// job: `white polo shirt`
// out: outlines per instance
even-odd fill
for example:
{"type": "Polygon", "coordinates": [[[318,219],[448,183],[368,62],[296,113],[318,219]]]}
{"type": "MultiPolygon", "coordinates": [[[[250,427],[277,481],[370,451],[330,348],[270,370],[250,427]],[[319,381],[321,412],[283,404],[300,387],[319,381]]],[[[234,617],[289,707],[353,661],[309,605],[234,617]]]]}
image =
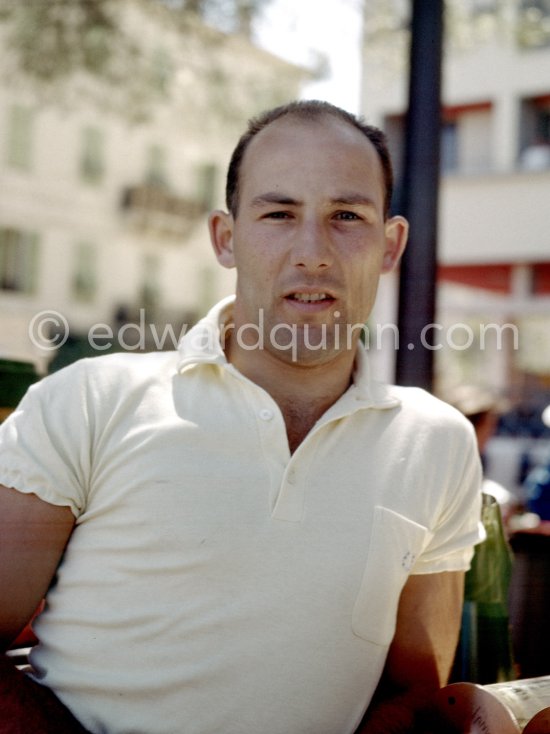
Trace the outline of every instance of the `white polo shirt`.
{"type": "Polygon", "coordinates": [[[110,355],[81,361],[35,384],[0,432],[0,482],[54,504],[70,506],[78,521],[43,612],[34,626],[41,642],[31,656],[39,679],[53,689],[90,731],[99,734],[351,734],[361,719],[378,681],[393,634],[399,594],[409,574],[466,569],[480,534],[480,471],[475,440],[469,423],[458,412],[419,389],[381,386],[370,381],[365,353],[359,353],[352,387],[323,416],[291,457],[281,411],[269,395],[227,363],[218,339],[219,324],[228,318],[229,302],[222,302],[183,339],[178,352],[110,355]]]}

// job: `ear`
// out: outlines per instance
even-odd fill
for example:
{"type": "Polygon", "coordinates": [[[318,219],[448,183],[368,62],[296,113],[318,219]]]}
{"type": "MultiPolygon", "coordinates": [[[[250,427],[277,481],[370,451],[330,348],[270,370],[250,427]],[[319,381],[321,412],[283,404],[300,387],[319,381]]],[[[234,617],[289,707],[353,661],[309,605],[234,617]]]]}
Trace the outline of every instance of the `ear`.
{"type": "Polygon", "coordinates": [[[233,250],[233,235],[234,221],[232,215],[217,209],[209,215],[208,224],[211,242],[218,262],[224,267],[229,268],[235,267],[235,260],[233,250]]]}
{"type": "Polygon", "coordinates": [[[386,249],[384,255],[382,266],[382,273],[387,273],[394,269],[402,255],[405,249],[407,242],[409,227],[408,221],[403,216],[393,216],[386,221],[385,226],[386,249]]]}

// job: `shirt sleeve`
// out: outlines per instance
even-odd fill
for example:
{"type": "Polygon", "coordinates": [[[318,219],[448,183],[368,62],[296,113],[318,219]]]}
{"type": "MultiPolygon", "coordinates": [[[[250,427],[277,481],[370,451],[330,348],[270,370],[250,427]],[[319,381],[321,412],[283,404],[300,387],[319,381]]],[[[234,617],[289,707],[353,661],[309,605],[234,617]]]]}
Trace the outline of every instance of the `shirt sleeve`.
{"type": "Polygon", "coordinates": [[[36,494],[39,498],[54,505],[69,506],[75,516],[79,516],[85,508],[90,466],[90,434],[86,395],[85,359],[46,377],[31,386],[17,408],[0,427],[0,483],[26,493],[36,494]]]}
{"type": "Polygon", "coordinates": [[[482,477],[481,464],[475,436],[468,423],[467,430],[461,431],[460,442],[453,441],[454,467],[447,475],[451,478],[444,494],[445,499],[435,526],[430,534],[428,542],[423,552],[418,558],[411,572],[415,574],[468,570],[474,553],[474,546],[485,539],[485,533],[481,519],[481,495],[482,477]]]}

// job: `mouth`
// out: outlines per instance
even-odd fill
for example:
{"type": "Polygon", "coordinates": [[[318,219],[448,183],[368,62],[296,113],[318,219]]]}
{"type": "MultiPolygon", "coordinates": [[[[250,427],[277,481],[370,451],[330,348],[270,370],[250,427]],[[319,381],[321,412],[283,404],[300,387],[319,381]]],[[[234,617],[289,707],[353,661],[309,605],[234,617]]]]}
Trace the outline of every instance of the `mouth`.
{"type": "Polygon", "coordinates": [[[293,291],[285,296],[285,300],[297,303],[310,304],[320,306],[328,306],[336,300],[334,296],[327,291],[293,291]]]}
{"type": "Polygon", "coordinates": [[[336,301],[336,297],[327,291],[321,290],[316,291],[312,290],[303,291],[298,290],[287,293],[284,297],[284,299],[295,315],[307,316],[322,315],[326,316],[332,309],[336,301]]]}
{"type": "Polygon", "coordinates": [[[287,299],[307,304],[310,303],[333,302],[334,298],[328,294],[324,292],[314,293],[308,293],[296,292],[290,294],[286,297],[287,299]]]}

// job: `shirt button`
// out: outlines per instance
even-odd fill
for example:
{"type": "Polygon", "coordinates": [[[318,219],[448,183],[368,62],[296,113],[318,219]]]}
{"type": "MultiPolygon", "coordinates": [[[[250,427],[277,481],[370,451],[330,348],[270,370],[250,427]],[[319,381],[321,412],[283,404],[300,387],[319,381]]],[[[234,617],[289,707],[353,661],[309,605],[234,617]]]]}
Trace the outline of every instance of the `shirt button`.
{"type": "Polygon", "coordinates": [[[270,409],[266,408],[259,410],[259,416],[262,420],[267,421],[271,420],[273,417],[273,411],[270,409]]]}

